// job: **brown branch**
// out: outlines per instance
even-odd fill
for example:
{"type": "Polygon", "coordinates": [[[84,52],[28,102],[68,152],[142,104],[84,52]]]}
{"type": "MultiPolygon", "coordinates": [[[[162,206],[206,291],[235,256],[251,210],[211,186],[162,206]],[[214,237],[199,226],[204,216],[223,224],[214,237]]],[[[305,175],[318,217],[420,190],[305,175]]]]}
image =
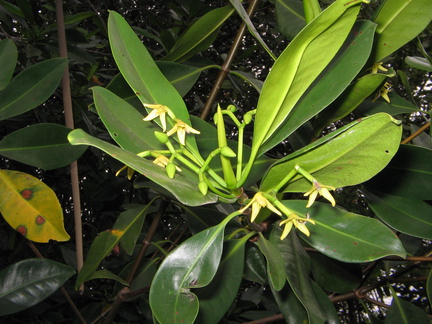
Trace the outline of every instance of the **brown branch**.
{"type": "MultiPolygon", "coordinates": [[[[223,82],[228,74],[233,61],[237,52],[241,45],[241,42],[246,30],[246,24],[242,23],[239,29],[225,61],[220,72],[219,73],[207,100],[205,104],[201,113],[200,118],[205,120],[208,116],[211,110],[211,108],[221,87],[223,82]]],[[[252,16],[258,4],[258,0],[250,0],[250,4],[247,13],[250,18],[252,16]]]]}
{"type": "MultiPolygon", "coordinates": [[[[76,160],[70,164],[71,182],[73,205],[73,209],[75,228],[75,238],[77,266],[78,273],[82,267],[84,262],[83,253],[82,228],[81,215],[81,207],[79,187],[78,166],[76,160]]],[[[62,92],[66,127],[73,129],[74,127],[72,103],[69,72],[68,66],[66,66],[64,74],[62,78],[62,92]]],[[[56,14],[58,29],[58,40],[60,57],[64,57],[67,58],[67,48],[62,0],[56,0],[56,14]]],[[[79,287],[81,292],[84,288],[83,284],[79,287]]]]}
{"type": "Polygon", "coordinates": [[[419,129],[404,140],[400,143],[402,144],[406,144],[408,143],[418,136],[423,132],[430,127],[430,121],[429,121],[420,128],[419,129]]]}

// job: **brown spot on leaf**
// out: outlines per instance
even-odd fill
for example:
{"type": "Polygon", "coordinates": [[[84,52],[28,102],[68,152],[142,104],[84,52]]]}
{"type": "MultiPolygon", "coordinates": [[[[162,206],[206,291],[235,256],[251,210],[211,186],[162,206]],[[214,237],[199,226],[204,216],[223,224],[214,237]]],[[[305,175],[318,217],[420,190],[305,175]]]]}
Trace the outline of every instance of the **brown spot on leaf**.
{"type": "Polygon", "coordinates": [[[21,225],[22,226],[18,226],[16,229],[19,233],[25,237],[27,233],[27,229],[26,227],[21,225]]]}
{"type": "Polygon", "coordinates": [[[28,200],[29,199],[30,199],[33,193],[33,191],[29,189],[24,189],[26,190],[21,191],[21,194],[23,198],[28,200]]]}
{"type": "Polygon", "coordinates": [[[40,215],[39,214],[36,218],[36,224],[41,225],[45,223],[45,221],[44,217],[43,217],[40,215]]]}

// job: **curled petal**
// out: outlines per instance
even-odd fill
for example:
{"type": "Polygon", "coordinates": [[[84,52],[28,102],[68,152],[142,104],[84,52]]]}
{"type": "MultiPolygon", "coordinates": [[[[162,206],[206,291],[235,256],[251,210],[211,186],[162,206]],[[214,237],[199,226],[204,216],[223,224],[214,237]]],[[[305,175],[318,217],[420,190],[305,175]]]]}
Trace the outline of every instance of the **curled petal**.
{"type": "Polygon", "coordinates": [[[284,224],[285,224],[285,226],[281,235],[280,239],[282,240],[286,238],[290,232],[292,228],[293,224],[293,222],[291,221],[284,223],[284,221],[283,221],[278,225],[280,226],[284,224]]]}
{"type": "Polygon", "coordinates": [[[310,232],[308,228],[306,227],[305,222],[300,222],[296,220],[295,221],[294,220],[295,224],[295,225],[297,229],[298,229],[307,236],[310,236],[310,232]]]}
{"type": "Polygon", "coordinates": [[[322,188],[320,194],[325,198],[331,203],[333,207],[336,205],[336,202],[334,198],[331,194],[327,188],[322,188]]]}

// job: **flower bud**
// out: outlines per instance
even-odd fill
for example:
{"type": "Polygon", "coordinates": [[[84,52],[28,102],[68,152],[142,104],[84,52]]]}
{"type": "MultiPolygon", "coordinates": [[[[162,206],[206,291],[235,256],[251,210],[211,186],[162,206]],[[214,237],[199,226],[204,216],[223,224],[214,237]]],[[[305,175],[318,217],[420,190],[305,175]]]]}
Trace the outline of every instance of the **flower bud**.
{"type": "Polygon", "coordinates": [[[252,115],[248,113],[247,113],[243,116],[243,120],[245,124],[249,124],[252,120],[252,115]]]}
{"type": "Polygon", "coordinates": [[[231,158],[236,157],[236,153],[229,147],[227,146],[225,146],[221,148],[221,155],[225,157],[231,158]]]}
{"type": "Polygon", "coordinates": [[[208,191],[208,186],[206,182],[202,181],[201,182],[200,181],[198,185],[199,191],[200,191],[202,195],[206,195],[208,191]]]}
{"type": "Polygon", "coordinates": [[[176,168],[175,164],[170,162],[170,163],[167,164],[166,168],[166,172],[169,178],[174,178],[176,172],[176,168]]]}
{"type": "Polygon", "coordinates": [[[158,141],[162,143],[163,144],[164,144],[168,141],[168,137],[167,134],[163,133],[164,132],[155,131],[154,134],[158,141]]]}

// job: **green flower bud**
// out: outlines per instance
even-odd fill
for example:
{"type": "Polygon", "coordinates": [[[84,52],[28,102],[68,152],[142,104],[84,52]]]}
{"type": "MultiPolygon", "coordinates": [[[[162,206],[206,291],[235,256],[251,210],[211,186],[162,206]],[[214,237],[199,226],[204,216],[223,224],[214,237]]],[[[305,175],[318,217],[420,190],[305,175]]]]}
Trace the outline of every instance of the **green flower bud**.
{"type": "Polygon", "coordinates": [[[247,113],[243,116],[243,120],[245,124],[249,124],[252,120],[252,115],[248,113],[247,113]]]}
{"type": "Polygon", "coordinates": [[[154,134],[158,141],[162,143],[163,144],[164,144],[168,141],[168,137],[167,134],[163,133],[164,132],[155,131],[154,134]]]}
{"type": "Polygon", "coordinates": [[[230,105],[227,107],[227,111],[228,110],[234,113],[238,110],[237,109],[234,105],[230,105]]]}
{"type": "Polygon", "coordinates": [[[231,158],[236,157],[236,153],[229,147],[227,146],[225,146],[221,148],[221,155],[225,157],[231,158]]]}
{"type": "Polygon", "coordinates": [[[198,186],[199,190],[202,194],[202,195],[206,195],[208,191],[208,186],[206,182],[202,181],[203,182],[199,182],[198,186]]]}
{"type": "Polygon", "coordinates": [[[168,163],[166,167],[166,172],[169,178],[174,178],[176,171],[176,167],[174,163],[168,163]]]}

